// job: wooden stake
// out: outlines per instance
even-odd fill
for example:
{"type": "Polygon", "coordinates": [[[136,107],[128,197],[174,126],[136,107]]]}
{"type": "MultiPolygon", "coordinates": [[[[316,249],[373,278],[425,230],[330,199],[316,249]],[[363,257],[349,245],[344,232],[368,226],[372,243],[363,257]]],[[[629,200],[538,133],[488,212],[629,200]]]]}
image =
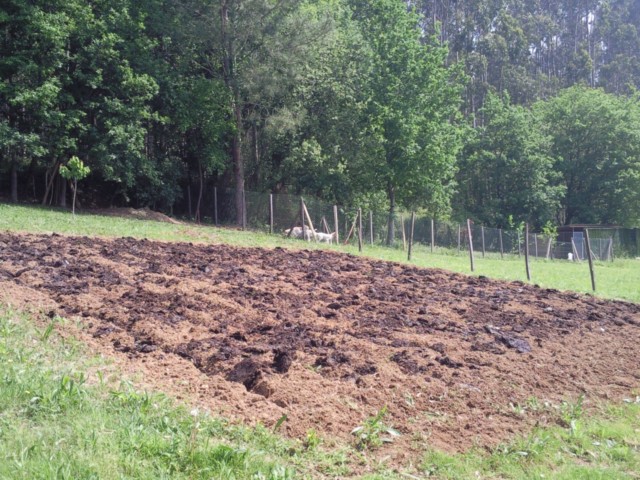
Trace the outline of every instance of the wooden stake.
{"type": "Polygon", "coordinates": [[[504,257],[503,240],[503,236],[502,229],[499,229],[499,239],[500,249],[501,259],[505,258],[504,257]]]}
{"type": "Polygon", "coordinates": [[[337,205],[334,205],[333,208],[334,218],[334,222],[336,238],[336,244],[339,244],[339,227],[338,210],[337,205]]]}
{"type": "Polygon", "coordinates": [[[413,241],[414,236],[415,216],[415,212],[412,212],[411,221],[410,235],[409,239],[408,252],[408,259],[410,262],[411,258],[413,241]]]}
{"type": "Polygon", "coordinates": [[[217,227],[218,225],[218,204],[217,187],[214,187],[214,222],[217,227]]]}
{"type": "Polygon", "coordinates": [[[528,240],[529,234],[529,227],[528,222],[525,226],[525,264],[526,268],[527,280],[530,281],[531,279],[530,271],[529,266],[529,244],[528,240]]]}
{"type": "Polygon", "coordinates": [[[344,245],[347,245],[355,229],[357,222],[358,218],[357,214],[356,217],[355,217],[351,227],[346,238],[344,242],[344,245]]]}
{"type": "Polygon", "coordinates": [[[520,259],[521,255],[521,241],[520,232],[518,229],[517,233],[518,245],[518,256],[520,259]]]}
{"type": "Polygon", "coordinates": [[[273,198],[273,194],[269,194],[269,216],[270,234],[273,234],[274,228],[274,219],[273,198]]]}
{"type": "Polygon", "coordinates": [[[485,256],[485,227],[483,226],[481,226],[481,231],[482,249],[482,258],[486,257],[485,256]]]}
{"type": "Polygon", "coordinates": [[[303,200],[302,204],[303,210],[309,223],[309,227],[311,231],[311,233],[314,239],[314,241],[318,242],[318,239],[310,216],[306,207],[306,205],[303,200]]]}
{"type": "Polygon", "coordinates": [[[359,252],[362,252],[362,242],[363,244],[362,235],[362,211],[360,207],[358,210],[358,244],[359,252]]]}
{"type": "Polygon", "coordinates": [[[407,249],[407,244],[405,228],[404,219],[402,214],[401,213],[400,220],[401,218],[402,231],[403,247],[403,251],[406,251],[407,249]]]}
{"type": "Polygon", "coordinates": [[[327,222],[325,217],[323,216],[321,220],[324,233],[330,234],[331,232],[331,230],[330,230],[327,222]]]}
{"type": "Polygon", "coordinates": [[[373,222],[373,214],[371,210],[369,213],[369,218],[370,238],[370,243],[373,247],[374,241],[373,222]]]}
{"type": "Polygon", "coordinates": [[[574,259],[574,261],[580,262],[581,260],[578,254],[577,249],[577,248],[573,239],[573,237],[572,236],[571,241],[572,248],[574,259]]]}
{"type": "Polygon", "coordinates": [[[458,235],[457,250],[458,254],[460,254],[461,242],[461,227],[459,223],[458,225],[458,235]]]}
{"type": "Polygon", "coordinates": [[[435,233],[434,228],[435,230],[435,224],[434,219],[431,219],[431,253],[435,252],[434,251],[435,243],[435,233]]]}
{"type": "Polygon", "coordinates": [[[587,227],[584,230],[585,235],[585,239],[589,264],[590,273],[592,288],[595,293],[596,290],[595,273],[594,271],[592,255],[592,250],[591,252],[589,233],[587,227]]]}
{"type": "Polygon", "coordinates": [[[474,269],[474,260],[473,243],[472,239],[471,220],[467,218],[467,230],[468,238],[469,250],[470,260],[471,270],[473,273],[474,269]]]}

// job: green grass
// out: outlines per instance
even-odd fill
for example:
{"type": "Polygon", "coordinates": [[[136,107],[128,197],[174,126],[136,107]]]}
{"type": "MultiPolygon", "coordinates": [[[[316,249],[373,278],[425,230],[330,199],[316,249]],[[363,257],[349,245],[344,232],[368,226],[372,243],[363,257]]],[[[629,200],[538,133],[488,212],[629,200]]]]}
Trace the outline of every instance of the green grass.
{"type": "Polygon", "coordinates": [[[450,455],[436,451],[427,452],[421,467],[422,471],[441,479],[503,478],[514,479],[562,479],[566,480],[605,479],[616,480],[640,478],[640,397],[634,395],[623,406],[609,408],[596,418],[583,418],[582,414],[573,417],[565,428],[558,426],[535,430],[528,436],[498,447],[489,452],[475,450],[459,455],[450,455]]]}
{"type": "MultiPolygon", "coordinates": [[[[218,478],[222,479],[350,478],[383,479],[418,478],[465,479],[489,478],[500,479],[638,479],[640,470],[640,391],[632,391],[622,405],[603,405],[592,418],[585,415],[580,404],[545,405],[532,401],[526,408],[549,408],[548,417],[561,419],[562,426],[539,429],[489,451],[478,449],[455,455],[428,449],[420,462],[400,470],[390,468],[384,450],[368,447],[358,452],[355,439],[349,446],[310,432],[307,441],[286,440],[264,427],[247,428],[201,412],[194,414],[161,393],[141,392],[128,383],[102,359],[91,358],[78,342],[58,336],[54,323],[37,329],[33,318],[0,307],[0,479],[218,478]]],[[[168,241],[221,242],[244,246],[320,248],[316,245],[253,232],[85,215],[71,216],[68,212],[28,207],[0,205],[0,229],[38,233],[54,232],[74,235],[127,236],[168,241]]],[[[640,301],[638,261],[618,260],[612,265],[599,263],[597,276],[604,295],[640,301]]],[[[585,291],[590,287],[586,264],[537,261],[532,264],[534,280],[544,286],[585,291]]],[[[521,281],[525,275],[521,259],[478,258],[476,274],[521,281]]],[[[468,272],[467,255],[432,254],[420,245],[416,248],[412,264],[468,272]]],[[[365,247],[367,256],[405,262],[404,252],[380,247],[365,247]]],[[[333,247],[337,250],[357,253],[356,247],[333,247]]]]}
{"type": "MultiPolygon", "coordinates": [[[[356,246],[322,246],[258,232],[247,232],[229,228],[218,228],[188,224],[179,225],[142,220],[79,214],[75,218],[67,211],[0,204],[0,229],[37,233],[55,233],[112,237],[125,236],[166,241],[181,241],[215,243],[225,243],[242,246],[301,248],[327,248],[357,254],[356,246]]],[[[616,298],[640,302],[640,259],[618,259],[614,262],[596,262],[597,295],[608,298],[616,298]]],[[[583,292],[591,292],[591,284],[587,262],[577,263],[560,260],[531,260],[532,282],[544,287],[583,292]]],[[[500,279],[526,281],[524,259],[513,255],[502,259],[495,255],[488,255],[484,258],[476,254],[474,274],[500,279]]],[[[439,249],[433,255],[425,245],[415,245],[412,264],[425,267],[434,267],[471,274],[467,252],[458,253],[439,249]]],[[[399,262],[406,262],[406,253],[401,250],[365,245],[364,256],[399,262]]]]}
{"type": "Polygon", "coordinates": [[[370,446],[360,453],[351,445],[334,444],[311,431],[307,441],[286,440],[263,427],[248,428],[181,406],[162,394],[142,392],[122,380],[119,373],[102,359],[90,358],[81,344],[58,335],[55,326],[36,328],[34,318],[0,307],[0,479],[280,479],[303,478],[361,478],[371,480],[411,478],[466,479],[488,478],[501,479],[638,479],[640,470],[640,396],[634,391],[623,405],[605,407],[597,417],[586,417],[580,402],[550,406],[530,401],[537,409],[546,408],[550,416],[557,415],[565,425],[542,429],[488,451],[478,449],[456,455],[430,450],[425,453],[421,463],[398,470],[388,468],[384,452],[370,446]]]}
{"type": "Polygon", "coordinates": [[[0,479],[183,479],[285,479],[324,475],[341,476],[349,473],[345,448],[326,453],[316,447],[306,449],[301,442],[285,440],[263,427],[249,428],[231,424],[221,419],[177,405],[164,395],[141,392],[119,379],[119,375],[102,360],[89,358],[78,343],[64,339],[48,328],[37,330],[32,319],[0,306],[0,469],[0,479]]]}

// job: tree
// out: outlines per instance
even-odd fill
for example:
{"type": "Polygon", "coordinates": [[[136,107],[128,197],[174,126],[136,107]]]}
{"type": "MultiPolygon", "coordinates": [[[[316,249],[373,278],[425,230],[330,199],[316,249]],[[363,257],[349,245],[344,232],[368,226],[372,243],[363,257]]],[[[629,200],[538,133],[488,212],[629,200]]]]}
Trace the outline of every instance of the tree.
{"type": "Polygon", "coordinates": [[[549,153],[551,146],[551,136],[541,133],[542,124],[530,109],[510,104],[508,95],[501,98],[493,93],[487,97],[481,113],[484,119],[484,125],[471,131],[460,161],[458,177],[459,188],[458,211],[472,216],[482,223],[503,228],[514,222],[526,222],[540,227],[555,219],[564,190],[559,183],[559,176],[554,169],[554,159],[549,153]]]}
{"type": "Polygon", "coordinates": [[[369,123],[368,134],[375,146],[371,149],[373,156],[358,170],[372,188],[385,190],[389,204],[389,244],[394,240],[393,218],[398,204],[408,208],[424,208],[432,215],[440,215],[448,210],[450,197],[453,193],[456,155],[461,145],[461,132],[455,121],[459,105],[460,83],[457,77],[458,69],[445,66],[447,49],[438,45],[434,38],[424,38],[419,27],[419,16],[407,10],[405,4],[396,0],[377,0],[371,1],[353,0],[352,4],[354,18],[358,23],[369,50],[367,58],[368,66],[366,115],[369,123]]]}
{"type": "MultiPolygon", "coordinates": [[[[243,140],[247,139],[251,130],[257,144],[257,123],[267,123],[269,118],[277,118],[279,114],[287,111],[281,101],[295,85],[300,71],[311,62],[314,54],[313,45],[325,32],[328,25],[324,16],[326,9],[316,8],[314,2],[307,3],[296,0],[282,0],[275,2],[267,0],[219,0],[218,30],[209,30],[218,34],[220,49],[218,58],[221,65],[222,78],[228,91],[229,105],[234,126],[231,138],[231,153],[236,194],[237,223],[242,224],[243,206],[243,193],[245,186],[245,171],[250,148],[243,148],[243,140]]],[[[288,119],[295,119],[295,116],[287,115],[288,119]]]]}
{"type": "Polygon", "coordinates": [[[640,99],[637,95],[628,99],[606,93],[602,90],[583,87],[572,87],[546,102],[541,102],[535,106],[542,116],[547,134],[552,138],[551,153],[557,160],[554,168],[560,172],[562,185],[567,189],[562,204],[561,220],[564,224],[579,223],[614,223],[631,226],[640,221],[640,144],[640,99]]]}
{"type": "Polygon", "coordinates": [[[59,170],[62,177],[67,180],[71,180],[73,183],[73,191],[72,214],[75,215],[75,209],[77,190],[77,181],[85,178],[90,172],[90,168],[84,165],[84,164],[77,156],[73,156],[66,165],[61,166],[59,170]]]}

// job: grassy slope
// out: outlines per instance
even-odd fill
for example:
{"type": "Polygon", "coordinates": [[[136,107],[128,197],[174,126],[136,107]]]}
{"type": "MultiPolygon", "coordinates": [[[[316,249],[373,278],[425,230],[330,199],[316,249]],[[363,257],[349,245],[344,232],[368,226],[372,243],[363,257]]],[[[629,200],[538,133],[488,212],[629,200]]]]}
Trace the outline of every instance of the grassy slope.
{"type": "MultiPolygon", "coordinates": [[[[123,236],[169,241],[185,241],[215,243],[228,243],[240,246],[274,247],[278,245],[290,248],[321,248],[316,244],[287,239],[282,236],[189,224],[179,225],[132,219],[86,215],[77,215],[74,219],[68,212],[31,207],[13,206],[0,204],[0,230],[12,230],[38,233],[53,232],[78,235],[123,236]]],[[[640,259],[619,259],[612,263],[596,262],[597,295],[609,298],[617,298],[640,302],[640,259]]],[[[587,262],[577,263],[565,261],[536,260],[531,262],[531,272],[533,281],[541,286],[590,293],[591,286],[587,262]]],[[[506,280],[526,280],[524,260],[513,255],[503,260],[493,254],[484,259],[477,254],[475,274],[506,280]]],[[[412,263],[419,266],[442,268],[457,272],[470,273],[468,253],[464,252],[458,255],[453,252],[430,253],[424,246],[418,245],[414,250],[412,263]]],[[[371,257],[406,263],[406,254],[400,250],[365,245],[364,254],[371,257]]],[[[322,248],[330,248],[351,253],[357,253],[357,248],[350,246],[329,247],[323,243],[322,248]]]]}
{"type": "MultiPolygon", "coordinates": [[[[517,410],[523,415],[534,409],[549,409],[549,415],[562,417],[565,425],[533,432],[529,437],[515,440],[490,452],[477,450],[454,456],[427,450],[422,463],[399,473],[388,470],[376,450],[361,453],[348,446],[337,446],[328,441],[315,447],[317,436],[309,435],[311,448],[303,442],[284,440],[260,427],[255,429],[242,428],[200,413],[196,416],[159,394],[141,393],[120,381],[104,361],[89,358],[79,345],[59,337],[49,329],[35,330],[31,319],[0,309],[0,438],[0,479],[29,478],[276,478],[339,478],[364,472],[372,472],[361,478],[515,478],[607,479],[640,478],[640,391],[630,392],[628,401],[620,406],[604,406],[597,418],[585,418],[579,404],[541,405],[534,399],[517,410]]],[[[260,234],[122,219],[79,216],[75,219],[65,212],[0,205],[0,229],[85,235],[121,236],[125,235],[162,240],[179,240],[232,243],[241,245],[270,246],[283,243],[294,248],[301,243],[260,234]]],[[[464,258],[417,251],[415,264],[464,269],[464,258]]],[[[489,274],[482,267],[499,263],[505,270],[493,270],[495,276],[505,275],[520,262],[479,261],[478,273],[489,274]]],[[[399,261],[403,253],[380,248],[368,250],[384,258],[399,261]]],[[[632,260],[617,268],[634,270],[632,260]]],[[[539,262],[539,267],[559,264],[539,262]]],[[[617,290],[611,296],[625,296],[617,290]]]]}

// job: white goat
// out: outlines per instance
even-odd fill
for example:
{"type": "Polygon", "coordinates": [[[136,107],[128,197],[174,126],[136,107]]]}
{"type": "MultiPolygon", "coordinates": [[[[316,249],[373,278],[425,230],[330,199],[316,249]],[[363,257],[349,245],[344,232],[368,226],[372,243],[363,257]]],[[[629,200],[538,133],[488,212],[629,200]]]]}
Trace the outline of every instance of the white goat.
{"type": "MultiPolygon", "coordinates": [[[[336,233],[328,234],[320,232],[313,231],[308,227],[304,229],[304,234],[305,240],[310,241],[316,239],[317,241],[332,244],[337,237],[336,233]]],[[[289,232],[291,231],[290,237],[302,239],[303,237],[303,227],[295,227],[292,229],[288,229],[284,231],[285,236],[289,236],[289,232]]]]}

